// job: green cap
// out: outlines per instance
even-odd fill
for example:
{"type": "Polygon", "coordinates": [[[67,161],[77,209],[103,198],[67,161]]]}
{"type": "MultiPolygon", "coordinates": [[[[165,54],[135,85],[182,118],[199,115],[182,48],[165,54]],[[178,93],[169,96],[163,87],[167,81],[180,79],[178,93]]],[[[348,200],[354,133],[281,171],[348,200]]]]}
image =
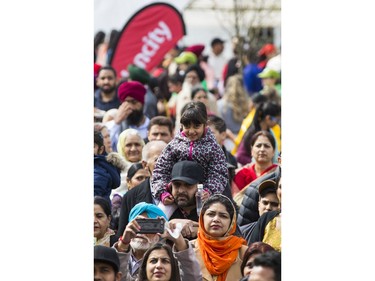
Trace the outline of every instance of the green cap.
{"type": "Polygon", "coordinates": [[[186,51],[187,52],[182,52],[176,59],[175,57],[175,62],[178,64],[186,63],[189,64],[193,64],[197,63],[197,57],[194,53],[186,51]]]}

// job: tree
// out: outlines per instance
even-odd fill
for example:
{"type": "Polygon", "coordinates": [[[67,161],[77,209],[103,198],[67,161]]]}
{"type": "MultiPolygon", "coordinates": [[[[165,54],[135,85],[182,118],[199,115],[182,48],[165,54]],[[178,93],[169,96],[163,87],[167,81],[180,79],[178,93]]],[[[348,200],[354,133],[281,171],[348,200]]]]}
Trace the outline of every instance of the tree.
{"type": "Polygon", "coordinates": [[[273,43],[273,31],[275,26],[280,26],[281,18],[280,14],[281,10],[281,0],[197,0],[191,2],[187,5],[186,9],[210,10],[214,11],[219,24],[228,34],[232,38],[235,45],[234,51],[242,61],[242,66],[246,63],[245,58],[246,52],[257,50],[266,43],[273,43]]]}

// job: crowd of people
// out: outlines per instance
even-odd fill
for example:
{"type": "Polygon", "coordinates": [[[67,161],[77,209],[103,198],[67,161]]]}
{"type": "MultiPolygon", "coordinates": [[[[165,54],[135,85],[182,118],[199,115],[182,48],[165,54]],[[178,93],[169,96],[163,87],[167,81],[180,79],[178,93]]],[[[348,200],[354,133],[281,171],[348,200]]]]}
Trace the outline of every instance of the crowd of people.
{"type": "MultiPolygon", "coordinates": [[[[220,38],[213,38],[205,56],[205,45],[201,44],[173,48],[153,71],[147,71],[135,65],[129,65],[125,76],[119,77],[117,71],[108,63],[113,52],[113,43],[108,45],[104,34],[98,33],[94,41],[94,274],[94,280],[181,281],[203,280],[210,281],[281,281],[281,78],[280,51],[270,42],[257,49],[247,50],[243,58],[224,56],[225,41],[220,38]],[[204,189],[198,193],[198,185],[204,189]]],[[[112,31],[110,38],[112,42],[117,33],[112,31]]]]}

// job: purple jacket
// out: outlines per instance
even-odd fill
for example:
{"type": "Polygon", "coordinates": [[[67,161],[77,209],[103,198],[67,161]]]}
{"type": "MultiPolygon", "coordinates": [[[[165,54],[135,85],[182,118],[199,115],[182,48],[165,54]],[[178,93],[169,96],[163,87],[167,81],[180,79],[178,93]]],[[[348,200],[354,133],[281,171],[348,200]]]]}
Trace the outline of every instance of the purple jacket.
{"type": "Polygon", "coordinates": [[[204,169],[204,174],[205,180],[203,183],[204,189],[208,190],[211,194],[216,193],[222,193],[228,182],[228,172],[225,155],[222,149],[216,141],[215,137],[209,127],[207,127],[206,132],[202,138],[196,141],[191,141],[181,132],[177,134],[174,138],[164,149],[156,162],[152,177],[152,193],[154,197],[159,200],[162,193],[166,192],[166,188],[171,180],[171,174],[174,164],[179,161],[188,160],[198,162],[204,169]]]}

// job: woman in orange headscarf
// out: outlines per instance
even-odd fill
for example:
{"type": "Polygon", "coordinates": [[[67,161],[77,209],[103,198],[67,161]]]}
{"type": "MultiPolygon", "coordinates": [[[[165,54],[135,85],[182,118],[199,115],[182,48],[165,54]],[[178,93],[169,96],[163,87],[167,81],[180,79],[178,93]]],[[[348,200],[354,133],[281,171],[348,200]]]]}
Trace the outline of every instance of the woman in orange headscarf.
{"type": "Polygon", "coordinates": [[[243,239],[242,236],[236,235],[236,210],[232,202],[228,197],[220,194],[216,194],[207,199],[202,208],[199,220],[198,238],[190,242],[194,245],[194,251],[201,266],[202,276],[204,281],[229,281],[238,280],[243,277],[240,269],[243,256],[248,246],[246,240],[243,239]]]}

